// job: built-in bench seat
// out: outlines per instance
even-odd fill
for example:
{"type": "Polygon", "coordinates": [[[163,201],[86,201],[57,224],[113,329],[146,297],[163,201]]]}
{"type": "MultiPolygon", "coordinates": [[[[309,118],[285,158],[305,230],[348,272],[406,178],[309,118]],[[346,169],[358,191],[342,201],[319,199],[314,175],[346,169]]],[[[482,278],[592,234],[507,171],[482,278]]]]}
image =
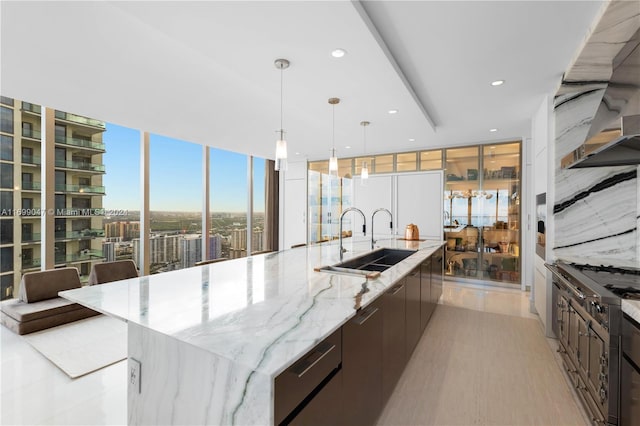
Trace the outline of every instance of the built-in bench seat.
{"type": "Polygon", "coordinates": [[[31,333],[93,316],[100,313],[58,296],[58,292],[81,287],[79,276],[76,268],[62,268],[45,271],[28,273],[24,274],[20,285],[19,298],[6,300],[0,303],[0,322],[8,328],[20,335],[31,333]]]}

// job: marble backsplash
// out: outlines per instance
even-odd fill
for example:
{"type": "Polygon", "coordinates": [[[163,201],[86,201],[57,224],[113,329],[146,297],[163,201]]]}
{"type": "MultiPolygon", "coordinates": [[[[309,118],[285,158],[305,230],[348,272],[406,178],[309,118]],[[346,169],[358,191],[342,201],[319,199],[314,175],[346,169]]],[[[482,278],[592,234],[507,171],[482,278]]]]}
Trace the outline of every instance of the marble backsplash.
{"type": "Polygon", "coordinates": [[[558,96],[555,100],[555,119],[556,125],[555,158],[554,242],[553,249],[555,258],[571,262],[612,265],[624,267],[640,267],[640,254],[638,240],[639,205],[638,166],[604,167],[577,169],[560,169],[560,160],[583,143],[589,128],[590,121],[601,100],[604,90],[600,89],[589,89],[583,92],[558,96]]]}
{"type": "Polygon", "coordinates": [[[577,169],[561,169],[560,160],[585,142],[595,115],[601,103],[612,74],[612,61],[621,49],[640,27],[640,5],[634,2],[612,1],[606,7],[581,52],[565,75],[554,101],[555,125],[554,162],[555,178],[553,207],[554,227],[553,253],[555,258],[571,262],[610,265],[625,267],[640,267],[640,237],[638,233],[640,218],[640,188],[638,180],[638,166],[604,167],[577,169]]]}

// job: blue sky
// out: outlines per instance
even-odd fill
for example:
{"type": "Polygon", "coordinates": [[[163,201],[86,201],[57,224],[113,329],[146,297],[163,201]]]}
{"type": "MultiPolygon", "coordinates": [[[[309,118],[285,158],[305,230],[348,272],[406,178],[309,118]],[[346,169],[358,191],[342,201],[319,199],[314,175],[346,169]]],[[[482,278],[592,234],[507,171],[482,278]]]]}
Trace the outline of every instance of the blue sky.
{"type": "MultiPolygon", "coordinates": [[[[150,210],[155,211],[200,211],[202,200],[202,146],[162,136],[151,134],[150,139],[150,210]]],[[[102,137],[107,150],[103,157],[106,173],[102,181],[107,193],[102,204],[108,209],[119,209],[140,210],[140,138],[139,131],[107,123],[107,130],[102,137]]],[[[241,212],[247,210],[247,155],[212,148],[210,155],[210,203],[212,212],[241,212]]],[[[264,159],[254,158],[254,211],[264,211],[264,159]]]]}

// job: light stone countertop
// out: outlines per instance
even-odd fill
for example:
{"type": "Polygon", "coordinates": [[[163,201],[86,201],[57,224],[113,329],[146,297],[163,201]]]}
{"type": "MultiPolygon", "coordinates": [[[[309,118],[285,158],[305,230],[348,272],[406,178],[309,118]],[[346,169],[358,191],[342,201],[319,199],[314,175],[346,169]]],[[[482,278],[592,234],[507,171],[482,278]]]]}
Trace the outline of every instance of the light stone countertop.
{"type": "MultiPolygon", "coordinates": [[[[356,305],[356,295],[361,291],[365,278],[321,272],[314,272],[314,268],[339,262],[338,241],[276,252],[105,284],[60,292],[60,296],[98,311],[164,334],[217,355],[271,377],[275,377],[323,339],[336,330],[356,314],[357,308],[366,306],[432,254],[444,241],[407,241],[387,236],[377,240],[376,247],[418,250],[414,254],[382,273],[379,278],[368,281],[369,291],[360,297],[360,303],[356,305]]],[[[343,244],[347,250],[343,260],[358,256],[371,250],[369,238],[346,238],[343,244]]]]}
{"type": "Polygon", "coordinates": [[[640,323],[640,301],[638,300],[621,299],[621,305],[622,311],[628,315],[632,318],[637,322],[640,323]]]}

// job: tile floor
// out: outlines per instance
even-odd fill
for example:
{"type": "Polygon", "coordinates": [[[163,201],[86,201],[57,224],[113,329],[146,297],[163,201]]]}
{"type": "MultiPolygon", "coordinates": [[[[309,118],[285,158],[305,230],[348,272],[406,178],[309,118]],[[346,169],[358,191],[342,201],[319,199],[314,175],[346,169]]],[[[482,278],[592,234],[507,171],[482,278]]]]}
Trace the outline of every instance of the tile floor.
{"type": "Polygon", "coordinates": [[[47,359],[29,345],[24,339],[0,325],[0,357],[1,361],[0,378],[0,425],[126,425],[126,361],[120,362],[95,372],[76,379],[71,379],[47,359]]]}
{"type": "MultiPolygon", "coordinates": [[[[437,310],[414,354],[380,420],[384,425],[422,424],[585,424],[583,419],[558,366],[553,367],[553,340],[545,341],[535,321],[524,321],[524,328],[531,339],[512,339],[522,331],[519,318],[538,320],[529,310],[529,294],[513,289],[485,287],[445,281],[441,303],[449,308],[437,310]],[[550,422],[549,413],[558,407],[550,396],[560,394],[564,408],[563,415],[550,422]],[[535,382],[523,393],[514,393],[508,385],[515,380],[516,385],[535,382]],[[439,362],[456,368],[424,369],[431,362],[439,362]],[[493,413],[481,404],[491,399],[490,406],[500,408],[493,413]],[[486,368],[489,364],[501,366],[493,374],[486,368]],[[434,385],[440,392],[432,392],[427,385],[434,385]],[[543,412],[539,416],[533,410],[541,407],[543,412]],[[433,338],[441,340],[434,346],[433,338]],[[457,333],[453,340],[450,333],[457,333]],[[539,386],[553,386],[547,389],[539,386]]],[[[21,338],[0,326],[0,386],[0,425],[126,425],[126,362],[121,362],[74,380],[69,378],[21,338]]]]}

